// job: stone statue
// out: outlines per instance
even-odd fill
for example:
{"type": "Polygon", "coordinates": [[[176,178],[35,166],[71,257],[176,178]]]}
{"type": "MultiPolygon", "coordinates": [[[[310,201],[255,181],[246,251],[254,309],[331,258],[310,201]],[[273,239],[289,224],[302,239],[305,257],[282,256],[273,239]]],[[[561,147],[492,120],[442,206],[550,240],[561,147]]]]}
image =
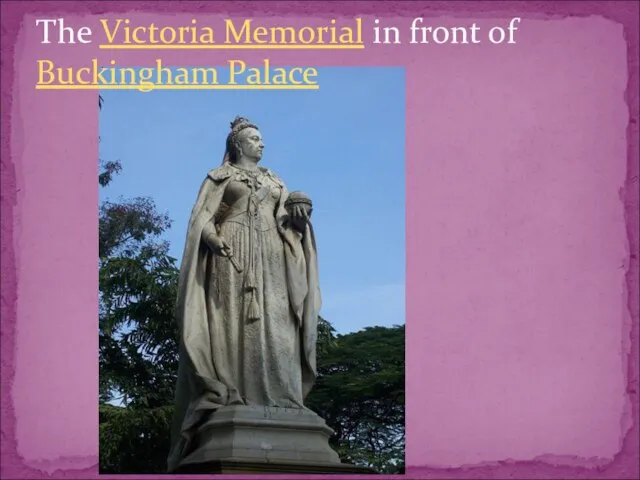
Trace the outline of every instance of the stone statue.
{"type": "Polygon", "coordinates": [[[168,460],[169,472],[177,471],[181,465],[231,457],[257,460],[278,454],[280,459],[340,463],[338,456],[328,446],[327,439],[331,432],[322,419],[304,407],[304,400],[315,381],[317,326],[320,304],[316,246],[310,218],[312,202],[301,192],[289,194],[285,185],[273,172],[259,165],[265,147],[259,129],[245,118],[237,117],[231,124],[222,165],[210,171],[202,185],[190,218],[180,273],[177,318],[181,334],[180,357],[171,450],[168,460]],[[277,435],[268,429],[290,428],[287,440],[274,440],[277,435]],[[239,441],[239,424],[253,430],[239,441]],[[320,436],[313,440],[308,435],[314,427],[320,436]],[[262,435],[259,445],[253,438],[262,435]],[[234,441],[227,440],[233,431],[234,441]]]}

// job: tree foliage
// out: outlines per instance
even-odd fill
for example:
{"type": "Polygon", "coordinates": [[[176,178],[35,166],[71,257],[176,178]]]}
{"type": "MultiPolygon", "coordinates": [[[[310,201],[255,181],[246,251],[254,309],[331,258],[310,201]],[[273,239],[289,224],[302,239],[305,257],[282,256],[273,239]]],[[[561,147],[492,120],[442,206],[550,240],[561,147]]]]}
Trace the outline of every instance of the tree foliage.
{"type": "Polygon", "coordinates": [[[166,473],[166,459],[169,448],[170,440],[169,432],[172,418],[173,406],[168,406],[153,408],[130,408],[118,407],[102,403],[99,408],[100,473],[122,474],[127,473],[154,473],[159,474],[166,473]]]}
{"type": "Polygon", "coordinates": [[[335,431],[332,443],[344,461],[372,467],[382,473],[401,473],[404,463],[404,381],[404,354],[405,350],[404,325],[391,328],[376,326],[356,332],[338,336],[319,358],[318,367],[318,380],[307,401],[308,406],[322,416],[335,431]]]}
{"type": "Polygon", "coordinates": [[[172,392],[177,362],[177,332],[173,316],[173,309],[177,288],[177,270],[174,259],[168,255],[168,246],[159,236],[170,226],[167,216],[158,214],[152,201],[146,197],[116,202],[105,202],[101,205],[99,217],[99,277],[100,299],[99,321],[100,349],[100,396],[103,401],[111,400],[115,392],[131,407],[141,406],[154,408],[165,405],[172,392]]]}

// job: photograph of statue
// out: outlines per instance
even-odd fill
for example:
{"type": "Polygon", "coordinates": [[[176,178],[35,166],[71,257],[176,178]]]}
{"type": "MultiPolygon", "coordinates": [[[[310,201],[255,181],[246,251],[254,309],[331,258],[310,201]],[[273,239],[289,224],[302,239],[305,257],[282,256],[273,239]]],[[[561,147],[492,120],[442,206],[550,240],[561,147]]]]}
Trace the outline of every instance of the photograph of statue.
{"type": "Polygon", "coordinates": [[[404,468],[404,124],[403,74],[399,69],[329,69],[323,72],[324,86],[320,93],[270,92],[104,92],[101,105],[100,315],[100,472],[107,474],[158,474],[273,473],[314,474],[401,473],[404,468]],[[385,109],[384,119],[374,116],[378,108],[385,109]]]}

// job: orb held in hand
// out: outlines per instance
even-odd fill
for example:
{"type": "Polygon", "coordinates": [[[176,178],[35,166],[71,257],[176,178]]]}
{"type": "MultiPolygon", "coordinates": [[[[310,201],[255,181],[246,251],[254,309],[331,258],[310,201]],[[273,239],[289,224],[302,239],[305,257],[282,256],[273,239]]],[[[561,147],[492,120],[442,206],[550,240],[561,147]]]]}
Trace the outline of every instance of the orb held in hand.
{"type": "Polygon", "coordinates": [[[311,199],[303,192],[299,191],[295,191],[290,193],[285,201],[285,207],[288,213],[292,214],[293,209],[295,206],[299,206],[303,207],[308,215],[310,215],[313,207],[311,199]]]}

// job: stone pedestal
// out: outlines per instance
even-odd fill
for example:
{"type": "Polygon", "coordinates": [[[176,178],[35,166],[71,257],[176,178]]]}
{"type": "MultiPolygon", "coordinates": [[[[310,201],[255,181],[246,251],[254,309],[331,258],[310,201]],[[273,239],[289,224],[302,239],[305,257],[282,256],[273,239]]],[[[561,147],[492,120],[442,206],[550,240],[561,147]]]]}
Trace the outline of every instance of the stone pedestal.
{"type": "Polygon", "coordinates": [[[324,473],[376,473],[369,469],[341,463],[338,455],[329,445],[328,440],[333,432],[320,417],[310,410],[267,407],[239,406],[230,406],[218,410],[199,428],[195,441],[198,448],[185,458],[176,473],[294,473],[301,474],[324,473]]]}

